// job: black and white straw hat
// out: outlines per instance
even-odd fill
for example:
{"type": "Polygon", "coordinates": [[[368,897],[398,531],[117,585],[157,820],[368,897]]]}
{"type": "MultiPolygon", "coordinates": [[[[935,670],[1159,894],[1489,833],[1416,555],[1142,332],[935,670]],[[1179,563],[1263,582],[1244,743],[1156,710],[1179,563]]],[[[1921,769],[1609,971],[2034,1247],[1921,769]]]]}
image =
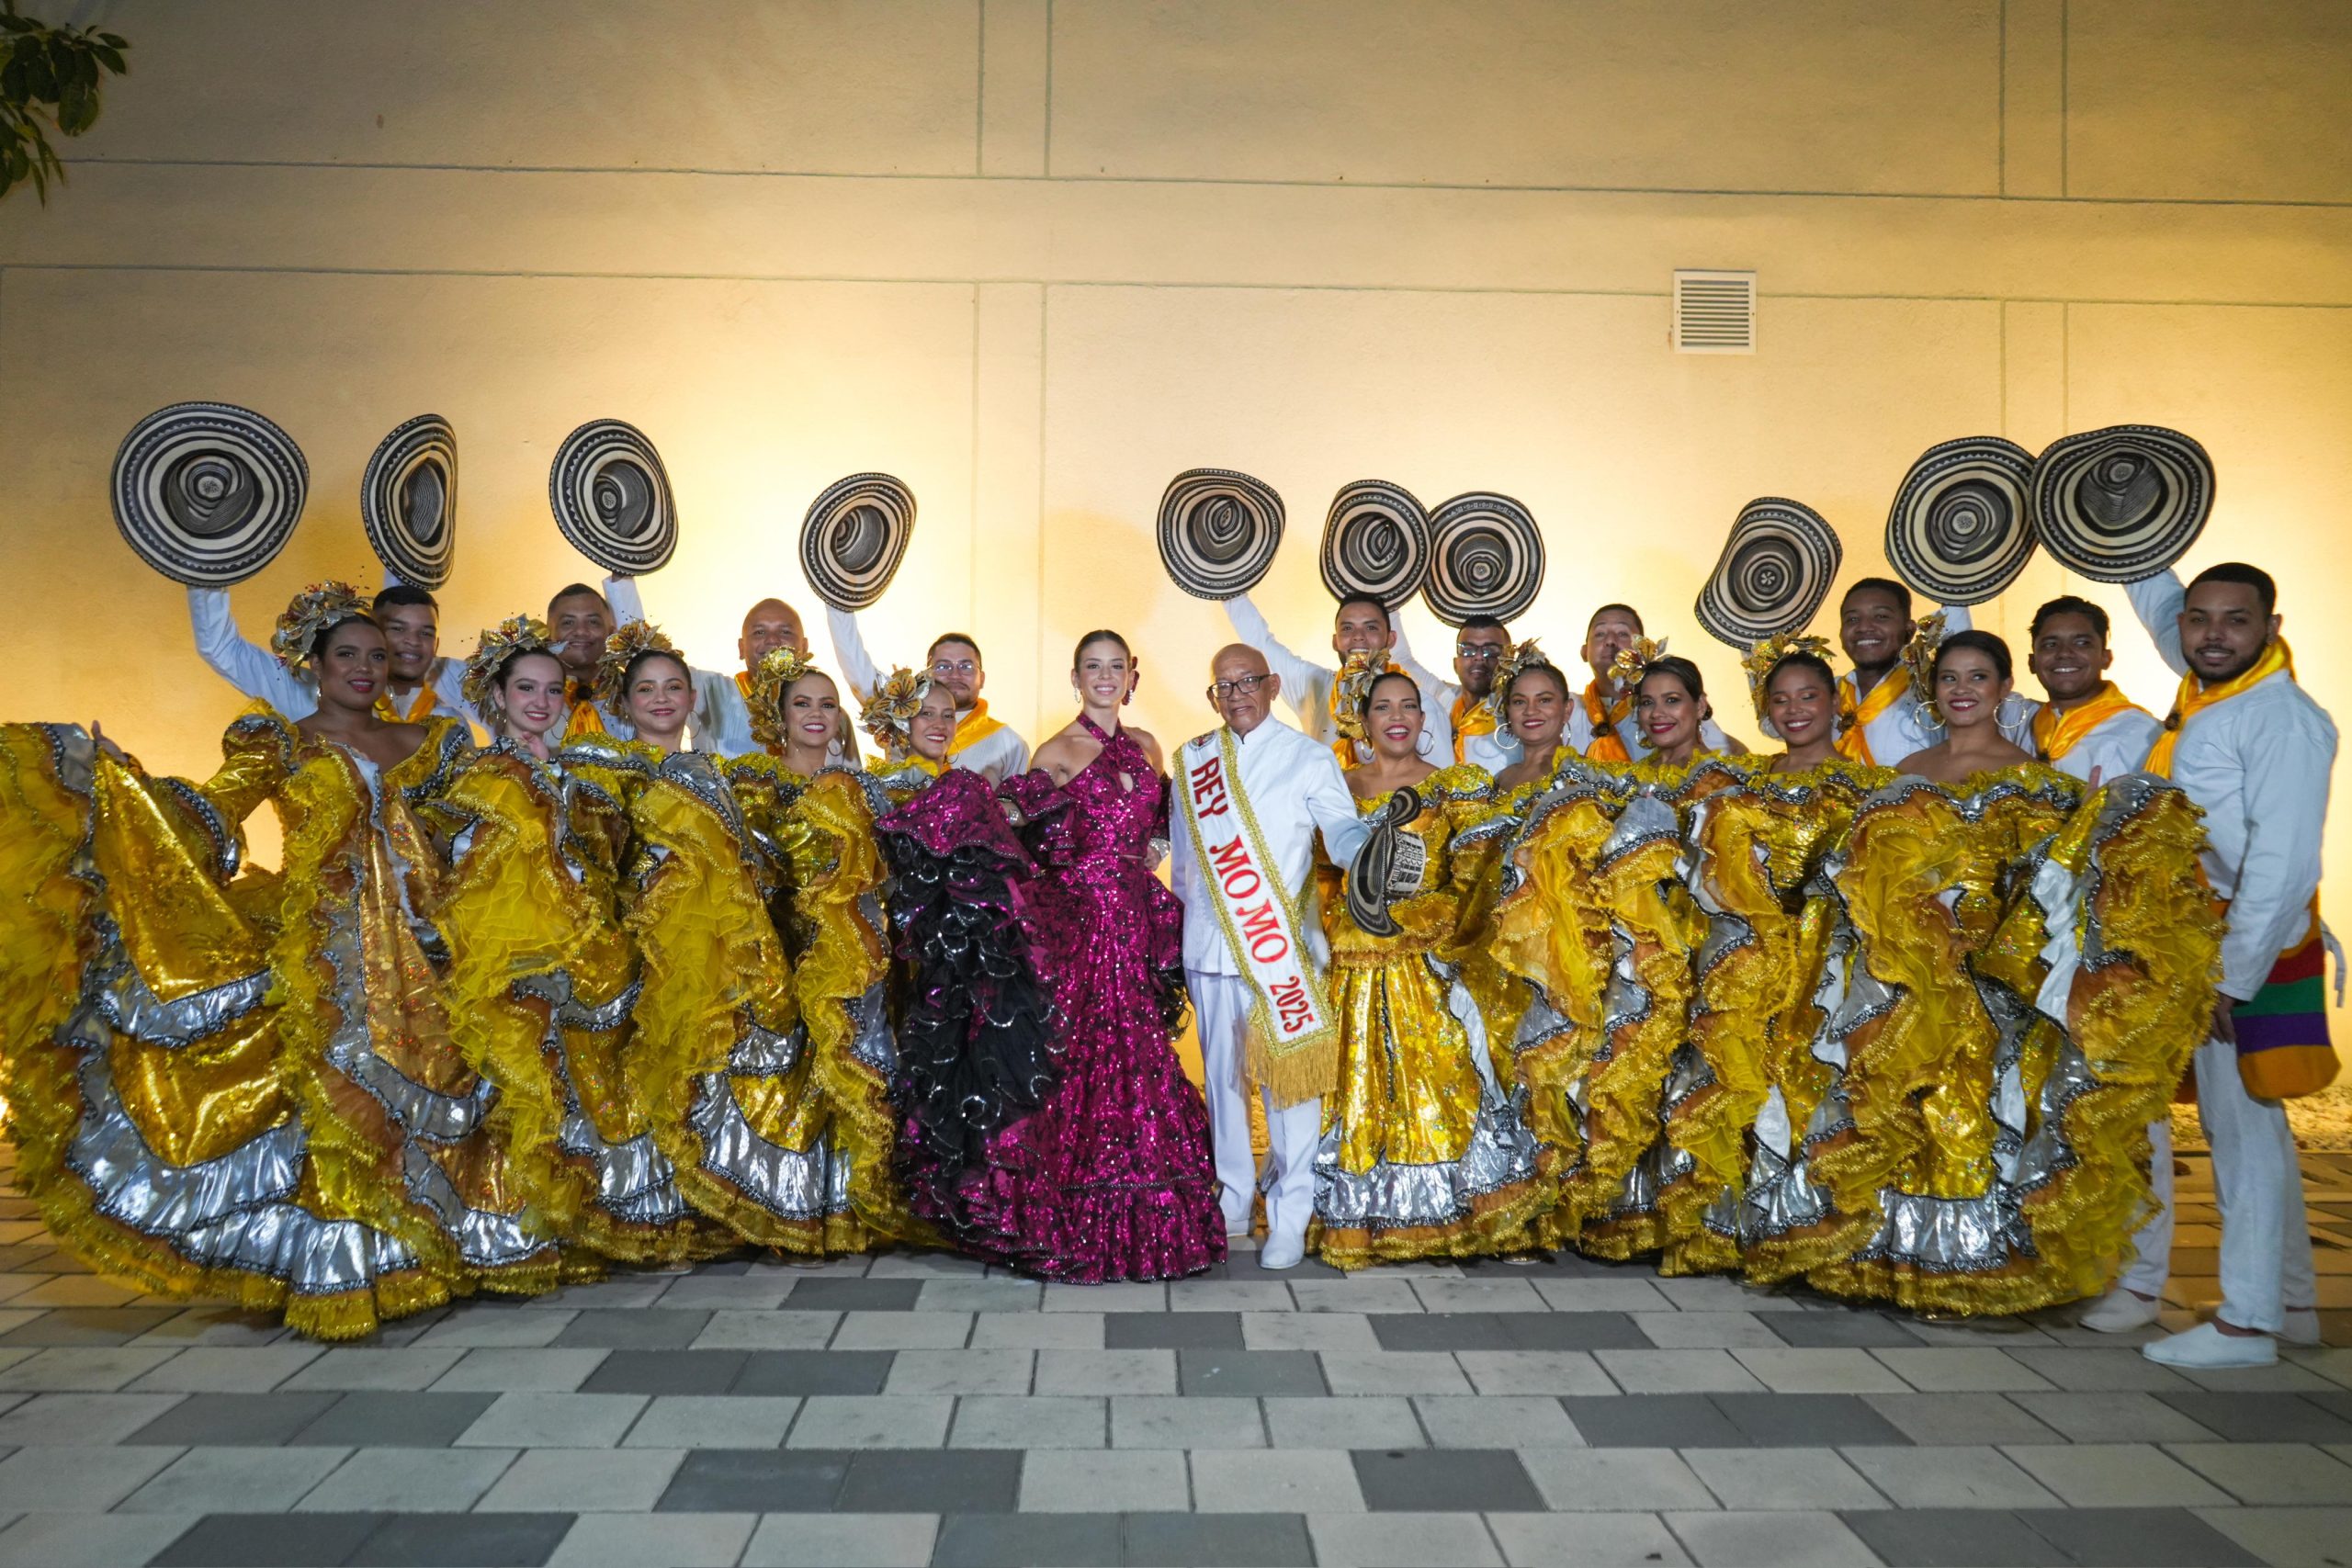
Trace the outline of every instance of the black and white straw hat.
{"type": "Polygon", "coordinates": [[[1212,468],[1193,468],[1176,475],[1164,492],[1158,513],[1158,535],[1163,566],[1175,584],[1185,592],[1205,599],[1227,600],[1247,592],[1262,581],[1281,543],[1285,511],[1280,495],[1263,481],[1241,472],[1212,468]]]}
{"type": "Polygon", "coordinates": [[[1429,517],[1420,502],[1402,487],[1381,479],[1353,480],[1337,492],[1327,518],[1321,550],[1321,578],[1335,600],[1366,595],[1393,609],[1420,592],[1430,571],[1431,542],[1429,517]]]}
{"type": "Polygon", "coordinates": [[[813,591],[831,607],[846,611],[863,610],[880,600],[904,558],[918,511],[914,493],[902,480],[887,474],[868,472],[849,475],[828,487],[812,502],[804,520],[799,547],[803,571],[813,591]]]}
{"type": "Polygon", "coordinates": [[[1545,558],[1543,538],[1531,512],[1518,500],[1494,492],[1474,491],[1458,495],[1440,504],[1431,513],[1431,567],[1422,595],[1430,609],[1445,624],[1459,627],[1469,616],[1484,615],[1507,622],[1531,605],[1543,584],[1545,558]]]}
{"type": "Polygon", "coordinates": [[[230,404],[197,401],[173,404],[151,413],[132,427],[117,453],[112,476],[112,506],[119,528],[130,547],[165,577],[190,586],[226,587],[254,576],[284,548],[300,519],[307,497],[308,468],[300,449],[284,431],[259,413],[230,404]]]}
{"type": "Polygon", "coordinates": [[[616,575],[639,575],[658,570],[669,561],[677,544],[678,525],[672,489],[659,455],[650,441],[631,424],[605,418],[582,424],[563,440],[550,467],[549,499],[560,530],[583,556],[616,575]]]}
{"type": "Polygon", "coordinates": [[[1935,604],[1966,605],[1991,600],[2016,580],[2032,557],[2036,543],[2030,496],[2033,456],[2011,442],[1995,436],[1975,436],[1943,442],[1928,449],[1908,469],[1889,513],[1884,550],[1896,577],[1935,604]]]}
{"type": "Polygon", "coordinates": [[[1839,537],[1819,513],[1788,498],[1762,496],[1745,504],[1736,517],[1722,553],[1695,605],[1696,619],[1714,637],[1744,651],[1763,638],[1800,629],[1820,610],[1843,559],[1839,537]]]}
{"type": "Polygon", "coordinates": [[[2048,447],[2035,462],[2031,477],[2032,516],[2042,546],[2066,568],[2094,581],[2122,583],[2137,580],[2174,565],[2198,538],[2211,511],[2216,479],[2211,458],[2199,444],[2180,432],[2152,426],[2120,425],[2065,437],[2048,447]]]}
{"type": "Polygon", "coordinates": [[[429,590],[440,588],[448,578],[454,556],[458,468],[456,440],[452,425],[439,415],[423,414],[403,422],[384,438],[368,462],[360,484],[360,513],[367,537],[379,560],[402,581],[429,590]]]}

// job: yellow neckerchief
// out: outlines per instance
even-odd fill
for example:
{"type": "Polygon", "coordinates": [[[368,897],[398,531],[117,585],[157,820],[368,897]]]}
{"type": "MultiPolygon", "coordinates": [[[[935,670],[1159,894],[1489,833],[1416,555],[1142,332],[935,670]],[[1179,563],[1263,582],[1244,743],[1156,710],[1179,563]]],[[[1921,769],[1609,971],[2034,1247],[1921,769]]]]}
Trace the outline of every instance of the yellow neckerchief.
{"type": "Polygon", "coordinates": [[[976,699],[972,708],[959,719],[949,747],[949,758],[953,758],[1004,728],[1001,723],[989,716],[986,699],[976,699]]]}
{"type": "Polygon", "coordinates": [[[1634,704],[1634,693],[1622,685],[1615,702],[1604,703],[1600,697],[1598,680],[1587,683],[1582,695],[1583,705],[1592,730],[1592,740],[1585,755],[1595,761],[1627,763],[1633,760],[1616,726],[1631,714],[1634,704]]]}
{"type": "Polygon", "coordinates": [[[1891,668],[1883,674],[1867,697],[1857,702],[1854,694],[1856,679],[1852,671],[1838,681],[1839,734],[1834,745],[1838,754],[1864,764],[1876,765],[1867,737],[1868,725],[1890,711],[1907,687],[1900,668],[1891,668]]]}
{"type": "Polygon", "coordinates": [[[2031,727],[2039,761],[2055,763],[2109,719],[2122,712],[2143,712],[2111,682],[2103,682],[2101,688],[2077,706],[2062,714],[2053,705],[2045,703],[2035,714],[2031,727]]]}
{"type": "Polygon", "coordinates": [[[438,702],[437,694],[428,680],[420,685],[410,704],[408,712],[403,715],[394,706],[389,687],[377,700],[374,706],[377,716],[388,723],[424,723],[432,716],[438,702]]]}
{"type": "Polygon", "coordinates": [[[1451,713],[1454,756],[1457,763],[1466,763],[1465,744],[1467,738],[1496,733],[1498,726],[1489,700],[1474,696],[1465,691],[1453,703],[1451,713]]]}
{"type": "Polygon", "coordinates": [[[753,695],[754,682],[749,671],[738,671],[733,678],[741,695],[748,700],[753,695]]]}
{"type": "Polygon", "coordinates": [[[2230,680],[2208,687],[2192,672],[2183,677],[2172,709],[2165,720],[2164,729],[2144,764],[2144,771],[2168,779],[2177,741],[2186,723],[2199,713],[2241,694],[2275,673],[2284,671],[2291,681],[2296,679],[2290,649],[2283,638],[2274,638],[2251,668],[2230,680]]]}
{"type": "Polygon", "coordinates": [[[564,734],[566,741],[586,736],[608,734],[600,711],[592,701],[581,700],[572,705],[564,734]]]}

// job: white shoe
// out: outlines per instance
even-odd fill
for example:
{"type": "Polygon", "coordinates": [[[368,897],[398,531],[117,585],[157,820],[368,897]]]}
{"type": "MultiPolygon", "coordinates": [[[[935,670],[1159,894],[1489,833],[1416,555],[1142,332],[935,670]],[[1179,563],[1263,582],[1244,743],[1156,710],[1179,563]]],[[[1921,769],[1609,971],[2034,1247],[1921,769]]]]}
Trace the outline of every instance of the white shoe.
{"type": "Polygon", "coordinates": [[[1283,1270],[1298,1266],[1305,1258],[1305,1239],[1303,1234],[1295,1235],[1270,1235],[1259,1254],[1259,1268],[1269,1270],[1283,1270]]]}
{"type": "Polygon", "coordinates": [[[2078,1326],[2098,1332],[2109,1334],[2128,1332],[2152,1325],[2157,1321],[2162,1304],[2159,1300],[2144,1298],[2119,1284],[2080,1315],[2078,1326]]]}
{"type": "Polygon", "coordinates": [[[2142,1347],[2147,1359],[2165,1365],[2194,1369],[2251,1368],[2273,1365],[2278,1360],[2276,1344],[2269,1335],[2227,1335],[2212,1324],[2203,1324],[2142,1347]]]}
{"type": "Polygon", "coordinates": [[[2301,1347],[2318,1347],[2322,1342],[2320,1322],[2317,1308],[2287,1308],[2282,1313],[2282,1326],[2276,1337],[2290,1345],[2301,1347]]]}

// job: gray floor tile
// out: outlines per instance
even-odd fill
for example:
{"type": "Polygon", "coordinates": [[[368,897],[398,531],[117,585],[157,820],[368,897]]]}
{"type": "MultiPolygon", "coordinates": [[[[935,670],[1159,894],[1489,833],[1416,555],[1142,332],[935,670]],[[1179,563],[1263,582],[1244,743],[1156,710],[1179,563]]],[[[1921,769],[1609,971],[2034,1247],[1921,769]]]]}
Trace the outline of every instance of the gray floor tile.
{"type": "Polygon", "coordinates": [[[1910,1445],[1910,1438],[1856,1396],[1849,1394],[1716,1394],[1709,1397],[1749,1442],[1761,1446],[1795,1446],[1910,1445]]]}
{"type": "Polygon", "coordinates": [[[1764,1511],[1864,1509],[1887,1506],[1883,1495],[1833,1450],[1777,1447],[1683,1450],[1682,1458],[1727,1509],[1764,1511]]]}
{"type": "Polygon", "coordinates": [[[341,1397],[330,1392],[242,1394],[214,1393],[190,1395],[125,1440],[134,1444],[264,1446],[285,1443],[329,1409],[341,1397]]]}
{"type": "MultiPolygon", "coordinates": [[[[885,1392],[894,1395],[1025,1395],[1031,1392],[1035,1356],[1032,1350],[1007,1348],[967,1349],[908,1349],[896,1354],[885,1392]]],[[[910,1322],[926,1314],[898,1314],[910,1322]]]]}
{"type": "Polygon", "coordinates": [[[915,1507],[944,1514],[1009,1513],[1018,1507],[1023,1455],[1012,1450],[977,1450],[865,1451],[854,1454],[835,1506],[840,1511],[886,1513],[915,1507]]]}
{"type": "Polygon", "coordinates": [[[1582,1513],[1570,1521],[1548,1516],[1501,1514],[1491,1517],[1487,1524],[1503,1549],[1506,1561],[1517,1568],[1686,1568],[1691,1561],[1658,1516],[1647,1513],[1582,1513]]]}
{"type": "MultiPolygon", "coordinates": [[[[1330,1393],[1340,1394],[1465,1394],[1473,1392],[1472,1384],[1453,1355],[1436,1352],[1317,1352],[1330,1393]]],[[[1537,1353],[1506,1352],[1468,1352],[1464,1355],[1515,1356],[1537,1353]]]]}
{"type": "Polygon", "coordinates": [[[2178,1507],[2044,1509],[2022,1515],[2031,1528],[2085,1568],[2259,1568],[2261,1560],[2188,1510],[2178,1507]]]}
{"type": "Polygon", "coordinates": [[[798,1449],[862,1450],[871,1449],[936,1449],[944,1447],[956,1404],[950,1396],[875,1395],[818,1395],[808,1396],[788,1439],[788,1446],[798,1449]]]}
{"type": "Polygon", "coordinates": [[[2062,1500],[2037,1483],[2008,1458],[1991,1447],[1939,1446],[1914,1448],[1851,1447],[1842,1450],[1843,1457],[1899,1508],[1979,1510],[2064,1506],[2062,1500]]]}
{"type": "Polygon", "coordinates": [[[1502,1561],[1482,1517],[1456,1513],[1425,1514],[1387,1513],[1379,1515],[1309,1514],[1308,1528],[1317,1553],[1317,1562],[1330,1568],[1482,1568],[1502,1561]]]}
{"type": "Polygon", "coordinates": [[[578,1448],[533,1450],[523,1453],[477,1505],[477,1513],[536,1513],[564,1509],[584,1513],[647,1514],[659,1503],[684,1456],[678,1450],[578,1448]]]}
{"type": "Polygon", "coordinates": [[[1269,1446],[1259,1400],[1246,1397],[1208,1397],[1120,1396],[1111,1400],[1112,1447],[1122,1449],[1256,1449],[1269,1446]]]}
{"type": "MultiPolygon", "coordinates": [[[[775,1350],[750,1352],[731,1392],[763,1394],[836,1395],[878,1394],[885,1385],[894,1353],[888,1352],[775,1350]]],[[[838,1284],[842,1281],[803,1281],[838,1284]]]]}
{"type": "Polygon", "coordinates": [[[1136,1513],[1125,1516],[1125,1562],[1138,1568],[1302,1568],[1316,1561],[1303,1514],[1238,1514],[1136,1513]]]}
{"type": "Polygon", "coordinates": [[[1841,1516],[1844,1524],[1892,1568],[2063,1568],[2074,1561],[2016,1515],[1995,1510],[1908,1508],[1897,1510],[1856,1510],[1841,1516]]]}
{"type": "Polygon", "coordinates": [[[1093,1568],[1119,1562],[1123,1549],[1123,1520],[1117,1514],[1000,1514],[992,1515],[949,1515],[942,1518],[932,1561],[933,1568],[1093,1568]]]}
{"type": "Polygon", "coordinates": [[[146,1562],[198,1521],[191,1517],[163,1516],[57,1514],[23,1515],[0,1533],[0,1563],[11,1568],[116,1568],[146,1562]]]}
{"type": "MultiPolygon", "coordinates": [[[[1445,1449],[1474,1449],[1586,1446],[1555,1396],[1486,1394],[1471,1397],[1422,1396],[1411,1402],[1426,1429],[1430,1446],[1445,1449]]],[[[1354,1446],[1367,1448],[1401,1446],[1369,1433],[1354,1440],[1354,1446]]]]}
{"type": "Polygon", "coordinates": [[[2222,1440],[2220,1436],[2152,1394],[2127,1391],[2123,1393],[2022,1393],[2009,1396],[2015,1404],[2066,1438],[2078,1443],[2159,1443],[2222,1440]]]}
{"type": "Polygon", "coordinates": [[[1107,1445],[1108,1417],[1106,1398],[1099,1396],[1032,1396],[1017,1397],[968,1396],[958,1399],[947,1445],[952,1448],[1027,1449],[1100,1448],[1107,1445]]]}
{"type": "Polygon", "coordinates": [[[1998,1393],[1863,1394],[1864,1402],[1919,1444],[1969,1444],[2049,1443],[2056,1435],[2017,1404],[1998,1393]]]}
{"type": "Polygon", "coordinates": [[[680,1450],[780,1448],[801,1402],[791,1396],[730,1395],[676,1395],[653,1397],[623,1438],[623,1447],[680,1450]]]}
{"type": "Polygon", "coordinates": [[[1772,1513],[1726,1511],[1711,1513],[1672,1512],[1666,1520],[1702,1568],[1875,1568],[1879,1559],[1834,1513],[1797,1511],[1772,1513]]]}
{"type": "Polygon", "coordinates": [[[632,1311],[593,1311],[579,1313],[550,1343],[555,1348],[683,1349],[691,1345],[709,1324],[710,1311],[673,1311],[656,1307],[632,1311]]]}
{"type": "Polygon", "coordinates": [[[58,1306],[0,1336],[0,1348],[123,1346],[178,1316],[181,1307],[98,1307],[58,1306]]]}
{"type": "Polygon", "coordinates": [[[655,1507],[658,1512],[733,1513],[830,1512],[846,1477],[852,1456],[843,1450],[699,1450],[687,1452],[655,1507]]]}
{"type": "Polygon", "coordinates": [[[458,1446],[524,1449],[609,1449],[616,1445],[645,1407],[647,1395],[511,1393],[501,1394],[457,1440],[458,1446]]]}
{"type": "Polygon", "coordinates": [[[1722,1448],[1746,1445],[1752,1439],[1704,1394],[1632,1394],[1618,1396],[1565,1396],[1560,1401],[1586,1444],[1598,1448],[1632,1449],[1722,1448]]]}
{"type": "MultiPolygon", "coordinates": [[[[1501,1315],[1488,1313],[1452,1312],[1442,1313],[1372,1314],[1366,1319],[1382,1350],[1393,1351],[1503,1350],[1519,1348],[1507,1333],[1501,1315]]],[[[1550,1314],[1564,1317],[1589,1314],[1550,1314]]]]}
{"type": "Polygon", "coordinates": [[[430,1385],[432,1392],[574,1393],[612,1352],[596,1348],[492,1348],[466,1349],[459,1360],[430,1385]]]}
{"type": "Polygon", "coordinates": [[[193,1516],[217,1512],[285,1512],[345,1461],[344,1450],[210,1447],[187,1450],[117,1506],[119,1511],[193,1516]]]}
{"type": "Polygon", "coordinates": [[[1185,1348],[1178,1350],[1179,1393],[1188,1396],[1322,1396],[1328,1393],[1317,1353],[1306,1351],[1259,1351],[1185,1348]]]}
{"type": "Polygon", "coordinates": [[[719,1394],[732,1389],[746,1365],[749,1351],[658,1349],[616,1349],[580,1384],[579,1392],[661,1395],[719,1394]]]}
{"type": "Polygon", "coordinates": [[[151,1561],[155,1568],[271,1568],[345,1562],[385,1521],[385,1516],[374,1514],[292,1514],[285,1515],[213,1515],[201,1519],[151,1561]]]}
{"type": "Polygon", "coordinates": [[[1199,1450],[1191,1456],[1193,1506],[1196,1512],[1256,1514],[1360,1512],[1364,1507],[1351,1453],[1344,1450],[1280,1449],[1263,1451],[1199,1450]]]}
{"type": "Polygon", "coordinates": [[[1365,1506],[1374,1512],[1437,1512],[1456,1510],[1481,1512],[1543,1511],[1544,1503],[1512,1450],[1416,1449],[1400,1450],[1358,1450],[1351,1455],[1365,1506]]]}
{"type": "MultiPolygon", "coordinates": [[[[756,1516],[652,1514],[631,1516],[605,1514],[581,1517],[547,1561],[550,1568],[735,1568],[759,1520],[756,1516]]],[[[854,1559],[837,1556],[828,1561],[846,1564],[854,1559]]],[[[929,1540],[927,1532],[922,1544],[927,1557],[929,1540]]]]}
{"type": "MultiPolygon", "coordinates": [[[[1403,1396],[1362,1395],[1322,1398],[1293,1397],[1266,1400],[1261,1406],[1274,1446],[1285,1449],[1341,1450],[1355,1447],[1397,1448],[1424,1446],[1428,1442],[1411,1401],[1403,1396]]],[[[1466,1399],[1462,1404],[1481,1403],[1466,1399]]]]}
{"type": "Polygon", "coordinates": [[[498,1396],[491,1393],[447,1393],[364,1391],[345,1393],[314,1420],[287,1440],[291,1444],[355,1447],[447,1447],[473,1424],[498,1396]]]}
{"type": "Polygon", "coordinates": [[[459,1348],[387,1348],[340,1346],[332,1348],[281,1385],[281,1391],[321,1390],[414,1391],[425,1389],[470,1353],[459,1348]]]}
{"type": "MultiPolygon", "coordinates": [[[[939,1523],[936,1516],[927,1513],[815,1515],[803,1513],[773,1516],[762,1521],[741,1557],[742,1568],[925,1568],[931,1562],[939,1523]]],[[[640,1568],[640,1562],[630,1562],[626,1568],[640,1568]]]]}
{"type": "Polygon", "coordinates": [[[1527,1450],[1520,1455],[1522,1465],[1552,1509],[1564,1512],[1656,1511],[1716,1508],[1716,1500],[1676,1451],[1660,1448],[1527,1450]]]}
{"type": "Polygon", "coordinates": [[[1824,1312],[1765,1314],[1766,1325],[1785,1343],[1794,1348],[1913,1348],[1918,1341],[1896,1324],[1876,1313],[1841,1309],[1824,1312]]]}
{"type": "Polygon", "coordinates": [[[491,1564],[532,1568],[544,1563],[573,1527],[576,1516],[570,1513],[497,1512],[463,1516],[394,1516],[386,1519],[346,1561],[356,1568],[472,1568],[491,1564]]]}
{"type": "Polygon", "coordinates": [[[2199,1511],[2201,1519],[2262,1560],[2279,1568],[2333,1568],[2346,1561],[2345,1542],[2352,1540],[2352,1507],[2222,1507],[2199,1511]]]}
{"type": "MultiPolygon", "coordinates": [[[[986,1285],[988,1281],[846,1279],[806,1276],[796,1279],[782,1304],[785,1311],[912,1311],[927,1291],[936,1286],[956,1286],[969,1283],[986,1285]]],[[[949,1292],[933,1298],[944,1302],[949,1292]]]]}
{"type": "Polygon", "coordinates": [[[844,1313],[828,1348],[841,1349],[890,1350],[921,1349],[941,1350],[965,1348],[969,1338],[976,1314],[966,1312],[857,1312],[844,1313]]]}
{"type": "Polygon", "coordinates": [[[2277,1442],[2335,1442],[2352,1440],[2352,1421],[2347,1421],[2309,1397],[2293,1393],[2187,1391],[2156,1393],[2157,1400],[2230,1441],[2277,1442]]]}
{"type": "Polygon", "coordinates": [[[179,1402],[179,1395],[114,1393],[53,1393],[24,1398],[0,1416],[0,1446],[110,1446],[122,1441],[179,1402]]]}
{"type": "Polygon", "coordinates": [[[335,1514],[379,1512],[466,1512],[494,1483],[515,1459],[514,1450],[363,1448],[356,1450],[341,1467],[300,1500],[297,1512],[335,1514]]]}
{"type": "Polygon", "coordinates": [[[1103,1345],[1107,1348],[1167,1348],[1240,1351],[1245,1348],[1239,1313],[1236,1312],[1172,1312],[1165,1314],[1111,1314],[1105,1315],[1103,1345]]]}

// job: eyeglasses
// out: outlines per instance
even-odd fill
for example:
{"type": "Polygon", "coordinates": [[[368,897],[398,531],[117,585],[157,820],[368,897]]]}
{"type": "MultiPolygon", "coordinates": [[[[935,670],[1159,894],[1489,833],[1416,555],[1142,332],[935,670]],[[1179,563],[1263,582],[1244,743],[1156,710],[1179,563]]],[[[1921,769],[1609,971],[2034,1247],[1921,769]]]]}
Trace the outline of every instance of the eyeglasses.
{"type": "Polygon", "coordinates": [[[958,674],[968,676],[977,673],[979,668],[977,662],[972,660],[952,661],[944,660],[934,660],[930,667],[933,675],[944,676],[958,674]]]}
{"type": "Polygon", "coordinates": [[[1488,661],[1498,660],[1505,650],[1501,645],[1470,644],[1456,644],[1455,654],[1458,659],[1478,661],[1488,661]]]}
{"type": "Polygon", "coordinates": [[[1223,701],[1236,695],[1248,696],[1255,694],[1260,687],[1270,676],[1263,674],[1254,674],[1233,680],[1215,682],[1206,691],[1213,701],[1223,701]]]}

